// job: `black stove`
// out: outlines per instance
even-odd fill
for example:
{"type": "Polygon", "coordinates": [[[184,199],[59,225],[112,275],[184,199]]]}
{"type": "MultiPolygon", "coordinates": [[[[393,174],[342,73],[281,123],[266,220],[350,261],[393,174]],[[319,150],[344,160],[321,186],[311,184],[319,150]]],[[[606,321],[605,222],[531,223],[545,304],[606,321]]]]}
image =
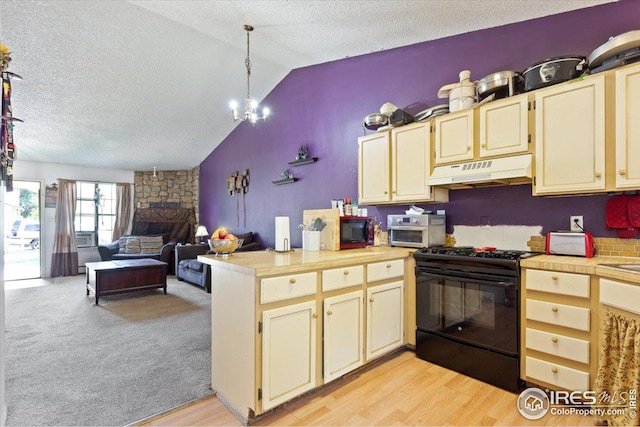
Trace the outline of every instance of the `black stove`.
{"type": "Polygon", "coordinates": [[[414,252],[416,263],[416,353],[418,357],[511,391],[518,392],[522,387],[519,369],[519,326],[520,260],[538,254],[533,252],[514,250],[498,250],[494,248],[454,247],[423,247],[414,252]]]}
{"type": "Polygon", "coordinates": [[[424,247],[416,251],[417,256],[421,256],[421,254],[434,255],[444,255],[450,257],[463,257],[486,258],[494,259],[517,260],[533,255],[534,253],[516,250],[498,250],[494,248],[477,248],[468,246],[460,247],[455,247],[438,246],[434,247],[424,247]]]}
{"type": "Polygon", "coordinates": [[[435,247],[424,247],[414,252],[417,268],[431,270],[441,270],[458,275],[463,274],[485,274],[501,276],[519,276],[519,260],[538,254],[533,252],[514,250],[497,250],[493,248],[478,248],[465,246],[455,247],[437,246],[435,247]]]}

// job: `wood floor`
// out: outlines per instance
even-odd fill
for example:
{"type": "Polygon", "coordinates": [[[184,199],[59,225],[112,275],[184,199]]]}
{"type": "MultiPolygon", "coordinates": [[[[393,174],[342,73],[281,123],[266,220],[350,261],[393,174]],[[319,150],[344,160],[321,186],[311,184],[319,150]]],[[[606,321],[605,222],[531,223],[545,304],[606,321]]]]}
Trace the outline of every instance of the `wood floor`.
{"type": "MultiPolygon", "coordinates": [[[[575,415],[552,415],[548,413],[541,420],[531,421],[521,416],[516,407],[517,395],[505,391],[417,358],[413,352],[406,351],[388,360],[334,382],[295,401],[280,407],[258,420],[254,425],[263,426],[297,426],[312,425],[335,426],[368,426],[372,425],[399,426],[411,425],[504,426],[534,425],[539,426],[595,426],[594,418],[575,415]]],[[[152,426],[240,426],[241,424],[234,416],[216,397],[212,397],[142,424],[152,426]]]]}

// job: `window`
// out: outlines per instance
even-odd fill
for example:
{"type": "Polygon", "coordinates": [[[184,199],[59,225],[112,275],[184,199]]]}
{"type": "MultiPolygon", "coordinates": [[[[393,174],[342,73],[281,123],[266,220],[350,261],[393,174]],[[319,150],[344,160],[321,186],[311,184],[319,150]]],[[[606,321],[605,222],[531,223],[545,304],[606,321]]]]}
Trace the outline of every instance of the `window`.
{"type": "Polygon", "coordinates": [[[77,201],[76,206],[75,229],[76,238],[78,247],[95,246],[110,243],[114,226],[116,214],[116,184],[84,182],[77,181],[77,201]]]}

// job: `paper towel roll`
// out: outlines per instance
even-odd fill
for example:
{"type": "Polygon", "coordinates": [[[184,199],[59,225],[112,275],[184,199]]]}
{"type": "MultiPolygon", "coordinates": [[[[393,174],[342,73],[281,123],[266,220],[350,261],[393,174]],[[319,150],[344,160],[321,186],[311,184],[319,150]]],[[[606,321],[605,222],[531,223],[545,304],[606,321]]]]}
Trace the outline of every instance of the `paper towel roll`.
{"type": "Polygon", "coordinates": [[[287,251],[291,249],[290,240],[290,232],[289,217],[283,216],[276,216],[275,219],[275,247],[276,251],[287,251]]]}

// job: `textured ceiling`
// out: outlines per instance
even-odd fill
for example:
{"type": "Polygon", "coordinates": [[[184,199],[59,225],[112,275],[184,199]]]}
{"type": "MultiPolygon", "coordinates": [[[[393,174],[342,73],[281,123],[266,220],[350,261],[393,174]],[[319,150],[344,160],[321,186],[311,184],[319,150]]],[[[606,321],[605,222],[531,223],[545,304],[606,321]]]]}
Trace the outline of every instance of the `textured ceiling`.
{"type": "Polygon", "coordinates": [[[1,0],[0,5],[0,39],[11,48],[13,60],[8,70],[23,76],[24,80],[13,82],[13,115],[26,121],[16,125],[14,133],[19,160],[114,168],[137,171],[187,169],[198,165],[235,127],[227,106],[231,99],[242,101],[246,92],[246,34],[241,25],[250,24],[256,28],[251,37],[251,95],[260,101],[292,69],[467,32],[610,2],[606,0],[425,0],[418,1],[338,0],[239,1],[233,0],[201,1],[62,1],[1,0]]]}

